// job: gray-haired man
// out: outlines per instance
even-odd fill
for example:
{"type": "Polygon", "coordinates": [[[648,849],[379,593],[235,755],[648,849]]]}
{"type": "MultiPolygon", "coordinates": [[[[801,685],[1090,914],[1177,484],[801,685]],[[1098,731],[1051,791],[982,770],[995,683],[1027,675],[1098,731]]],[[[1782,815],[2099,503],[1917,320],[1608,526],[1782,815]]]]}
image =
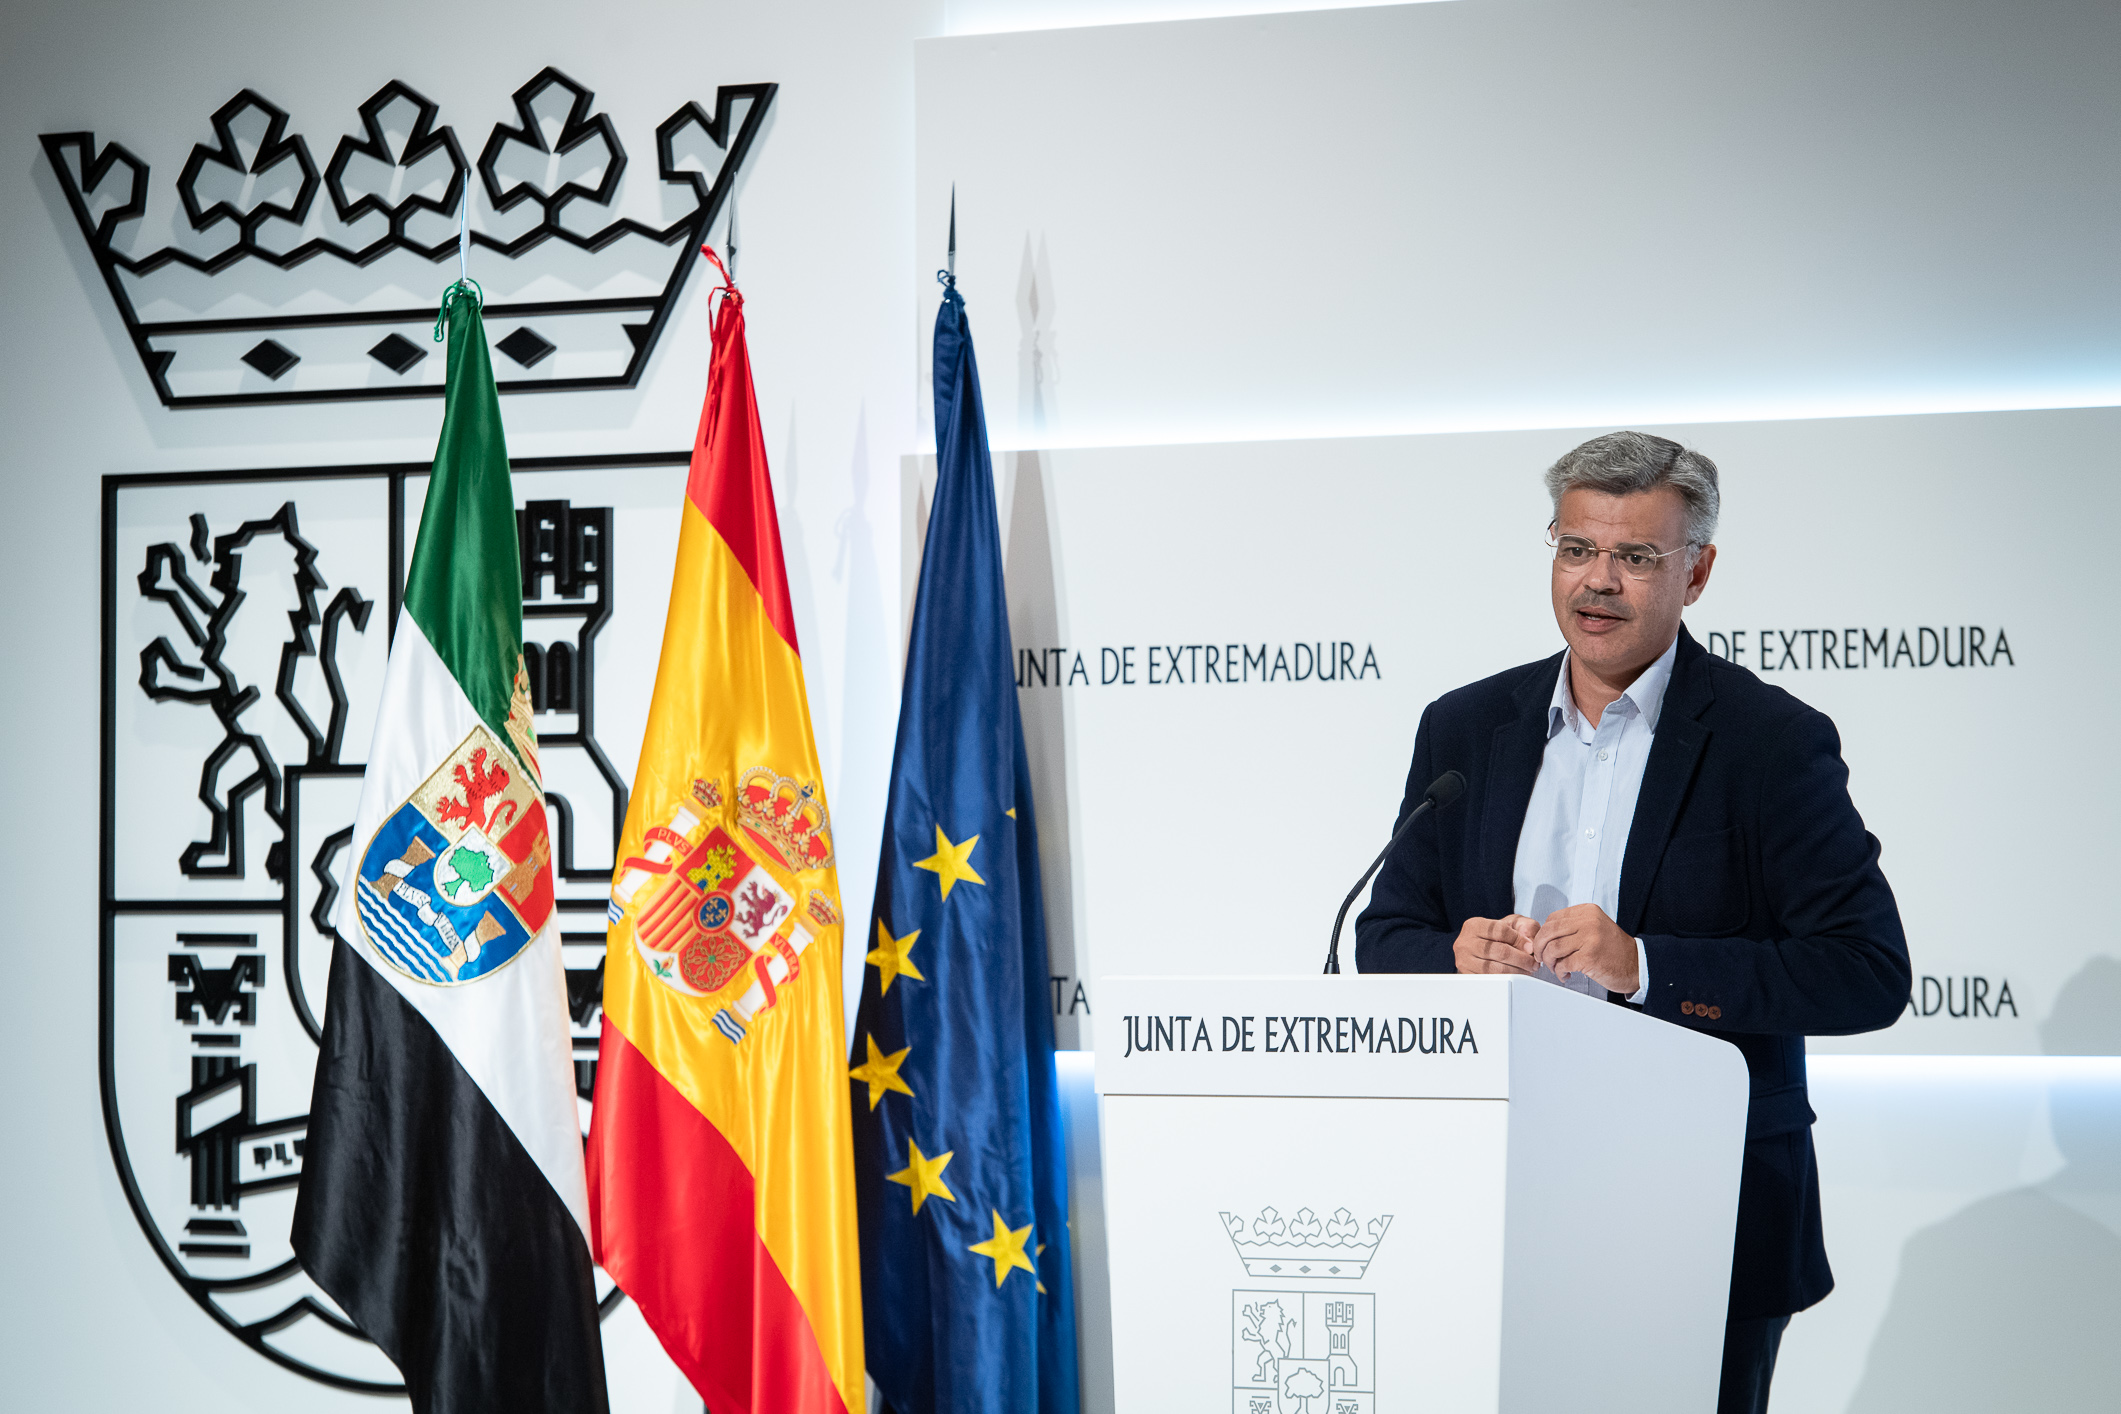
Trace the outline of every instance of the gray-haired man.
{"type": "Polygon", "coordinates": [[[1445,695],[1423,713],[1401,819],[1446,768],[1466,774],[1467,807],[1425,817],[1380,874],[1356,930],[1360,970],[1534,974],[1727,1040],[1743,1053],[1752,1079],[1719,1405],[1720,1414],[1764,1412],[1779,1341],[1790,1317],[1830,1291],[1806,1093],[1804,1036],[1876,1030],[1897,1020],[1911,982],[1903,930],[1871,838],[1849,798],[1837,733],[1826,716],[1699,647],[1680,620],[1709,584],[1721,495],[1715,464],[1665,438],[1620,431],[1581,444],[1550,468],[1553,607],[1566,650],[1445,695]]]}

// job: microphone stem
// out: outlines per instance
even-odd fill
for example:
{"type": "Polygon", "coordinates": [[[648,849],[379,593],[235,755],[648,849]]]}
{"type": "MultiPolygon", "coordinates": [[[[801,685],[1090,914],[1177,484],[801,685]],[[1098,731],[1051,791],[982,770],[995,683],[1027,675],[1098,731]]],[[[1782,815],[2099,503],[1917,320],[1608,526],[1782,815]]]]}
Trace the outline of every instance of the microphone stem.
{"type": "Polygon", "coordinates": [[[1384,848],[1350,891],[1340,907],[1333,928],[1324,973],[1328,975],[1339,975],[1341,971],[1338,953],[1339,940],[1346,915],[1353,903],[1415,822],[1437,803],[1433,797],[1424,799],[1406,818],[1396,830],[1384,848]]]}

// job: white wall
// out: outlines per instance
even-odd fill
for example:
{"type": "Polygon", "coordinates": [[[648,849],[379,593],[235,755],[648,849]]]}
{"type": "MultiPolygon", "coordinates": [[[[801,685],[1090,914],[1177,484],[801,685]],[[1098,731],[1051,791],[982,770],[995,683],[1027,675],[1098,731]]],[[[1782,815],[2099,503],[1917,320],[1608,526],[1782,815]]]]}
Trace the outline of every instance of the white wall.
{"type": "Polygon", "coordinates": [[[998,440],[1052,446],[1717,420],[2103,403],[2121,396],[2121,270],[2109,256],[2121,189],[2110,155],[2121,138],[2121,10],[2101,0],[1865,0],[1736,5],[1679,0],[1469,0],[1465,2],[934,40],[919,46],[915,288],[927,292],[944,250],[951,182],[958,188],[959,281],[985,345],[989,407],[998,440]]]}
{"type": "Polygon", "coordinates": [[[2111,1339],[2121,1302],[2121,1062],[2110,1058],[1835,1057],[1813,1058],[1811,1081],[1828,1248],[1838,1285],[1826,1302],[1792,1321],[1773,1388],[1775,1409],[1863,1414],[1984,1414],[2005,1409],[2071,1414],[2110,1410],[2121,1382],[2121,1348],[2111,1339]]]}
{"type": "MultiPolygon", "coordinates": [[[[379,1408],[284,1371],[243,1349],[177,1288],[142,1236],[118,1183],[98,1104],[96,1034],[98,496],[105,473],[429,459],[442,411],[438,400],[175,412],[158,406],[37,147],[38,133],[85,128],[135,147],[165,190],[214,110],[247,84],[292,112],[321,164],[365,97],[397,77],[436,100],[471,150],[509,109],[509,93],[550,62],[589,86],[619,124],[638,178],[654,174],[653,126],[688,97],[712,104],[715,84],[778,80],[781,94],[741,184],[742,282],[800,634],[850,901],[869,896],[896,707],[897,457],[913,443],[912,303],[902,275],[911,257],[912,39],[941,29],[941,5],[914,0],[779,7],[627,1],[293,6],[247,0],[167,6],[25,0],[9,6],[0,45],[0,251],[0,463],[17,608],[0,625],[0,654],[10,666],[0,927],[17,1067],[0,1204],[18,1218],[0,1261],[0,1405],[28,1409],[379,1408]]],[[[506,398],[502,412],[516,456],[688,447],[697,421],[707,363],[706,282],[695,277],[638,391],[506,398]]],[[[630,1311],[608,1326],[618,1408],[698,1409],[630,1311]]]]}

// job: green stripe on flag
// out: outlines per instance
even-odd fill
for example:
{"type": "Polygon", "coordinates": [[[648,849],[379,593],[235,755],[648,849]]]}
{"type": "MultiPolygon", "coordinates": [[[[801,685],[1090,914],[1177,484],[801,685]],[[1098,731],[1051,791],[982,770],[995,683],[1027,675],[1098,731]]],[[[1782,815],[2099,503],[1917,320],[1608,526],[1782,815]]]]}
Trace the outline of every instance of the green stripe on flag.
{"type": "Polygon", "coordinates": [[[404,610],[417,623],[481,717],[504,742],[509,740],[506,724],[522,642],[522,606],[517,521],[497,395],[478,298],[461,283],[444,295],[448,348],[445,417],[405,588],[404,610]]]}

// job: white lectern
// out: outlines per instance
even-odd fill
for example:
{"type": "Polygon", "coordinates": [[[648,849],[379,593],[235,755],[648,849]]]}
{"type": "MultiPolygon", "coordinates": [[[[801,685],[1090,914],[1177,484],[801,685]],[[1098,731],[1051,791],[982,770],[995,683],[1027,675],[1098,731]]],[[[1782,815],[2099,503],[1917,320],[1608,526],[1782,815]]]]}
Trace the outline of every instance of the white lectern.
{"type": "Polygon", "coordinates": [[[1232,1414],[1397,1414],[1401,1411],[1504,1411],[1508,1414],[1708,1414],[1715,1407],[1748,1090],[1745,1064],[1727,1044],[1523,977],[1363,976],[1286,978],[1107,978],[1102,983],[1095,1070],[1102,1106],[1115,1403],[1121,1414],[1232,1410],[1232,1414]]]}

